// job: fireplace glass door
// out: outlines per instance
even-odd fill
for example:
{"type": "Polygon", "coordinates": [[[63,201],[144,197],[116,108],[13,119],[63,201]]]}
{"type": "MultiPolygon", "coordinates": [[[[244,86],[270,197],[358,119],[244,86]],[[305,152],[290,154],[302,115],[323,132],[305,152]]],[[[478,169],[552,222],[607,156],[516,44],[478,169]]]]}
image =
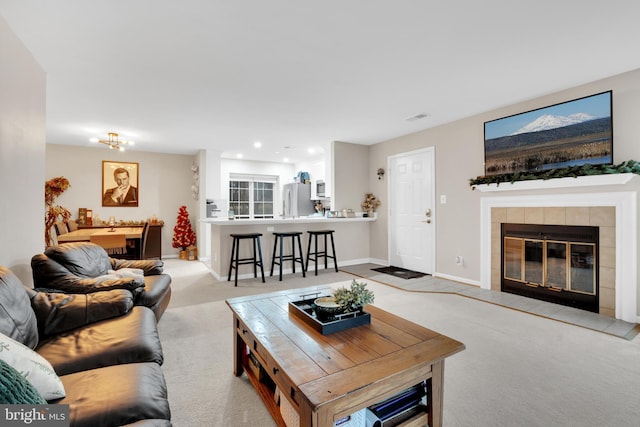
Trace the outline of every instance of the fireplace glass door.
{"type": "Polygon", "coordinates": [[[595,270],[594,266],[595,250],[595,244],[552,241],[511,237],[504,237],[504,278],[520,282],[532,286],[541,286],[559,290],[564,290],[595,295],[595,270]]]}
{"type": "Polygon", "coordinates": [[[598,312],[599,308],[597,255],[598,251],[599,232],[597,227],[526,224],[502,224],[502,267],[501,290],[507,292],[591,311],[598,312]]]}

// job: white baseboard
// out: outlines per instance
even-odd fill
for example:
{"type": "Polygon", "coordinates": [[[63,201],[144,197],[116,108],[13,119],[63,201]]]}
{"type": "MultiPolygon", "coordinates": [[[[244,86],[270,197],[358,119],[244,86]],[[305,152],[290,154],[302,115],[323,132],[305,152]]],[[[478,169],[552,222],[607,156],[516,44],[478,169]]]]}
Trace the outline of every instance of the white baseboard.
{"type": "Polygon", "coordinates": [[[476,280],[472,280],[467,278],[450,275],[439,273],[435,272],[437,273],[434,273],[433,277],[437,277],[462,283],[479,287],[481,286],[481,282],[476,280]]]}

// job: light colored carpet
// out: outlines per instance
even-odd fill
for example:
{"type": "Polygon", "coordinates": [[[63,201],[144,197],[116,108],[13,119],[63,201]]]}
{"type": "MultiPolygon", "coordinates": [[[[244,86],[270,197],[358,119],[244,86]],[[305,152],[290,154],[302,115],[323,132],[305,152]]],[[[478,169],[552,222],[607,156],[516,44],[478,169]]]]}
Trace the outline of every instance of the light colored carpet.
{"type": "MultiPolygon", "coordinates": [[[[471,299],[448,294],[415,294],[367,280],[376,297],[375,305],[465,343],[467,349],[446,360],[445,375],[444,426],[639,426],[640,412],[638,401],[640,386],[640,336],[628,341],[586,329],[471,299]]],[[[223,299],[263,291],[272,291],[321,283],[350,283],[351,277],[332,273],[306,279],[287,278],[282,283],[270,279],[267,285],[247,281],[234,288],[232,283],[216,282],[199,262],[167,260],[166,271],[173,276],[173,300],[158,325],[166,358],[163,368],[167,382],[174,425],[178,427],[197,426],[275,426],[266,409],[246,379],[234,377],[232,371],[232,336],[231,313],[223,299]]]]}

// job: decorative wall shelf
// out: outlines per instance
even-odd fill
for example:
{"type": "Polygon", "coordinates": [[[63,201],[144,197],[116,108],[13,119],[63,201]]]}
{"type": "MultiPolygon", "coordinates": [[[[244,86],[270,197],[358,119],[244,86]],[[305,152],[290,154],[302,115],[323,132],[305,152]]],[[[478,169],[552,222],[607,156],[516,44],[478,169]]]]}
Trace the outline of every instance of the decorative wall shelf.
{"type": "Polygon", "coordinates": [[[539,180],[517,181],[513,183],[507,182],[503,182],[499,184],[482,184],[475,186],[475,191],[486,192],[493,192],[514,191],[567,188],[584,187],[615,185],[623,185],[640,180],[640,175],[631,173],[593,175],[574,177],[556,178],[545,180],[539,180]]]}

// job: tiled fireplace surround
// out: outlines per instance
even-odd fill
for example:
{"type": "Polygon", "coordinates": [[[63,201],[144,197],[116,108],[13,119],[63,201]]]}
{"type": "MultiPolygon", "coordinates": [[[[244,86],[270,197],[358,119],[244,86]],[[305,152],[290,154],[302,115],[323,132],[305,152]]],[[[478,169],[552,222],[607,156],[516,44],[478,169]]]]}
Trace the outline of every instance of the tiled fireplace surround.
{"type": "Polygon", "coordinates": [[[501,223],[539,224],[546,225],[577,225],[598,226],[600,231],[599,254],[599,314],[634,323],[638,322],[637,309],[637,297],[636,206],[636,193],[632,191],[597,193],[580,193],[529,195],[514,195],[512,191],[505,193],[504,189],[481,198],[481,243],[482,247],[481,282],[482,288],[500,291],[501,285],[501,223]]]}

